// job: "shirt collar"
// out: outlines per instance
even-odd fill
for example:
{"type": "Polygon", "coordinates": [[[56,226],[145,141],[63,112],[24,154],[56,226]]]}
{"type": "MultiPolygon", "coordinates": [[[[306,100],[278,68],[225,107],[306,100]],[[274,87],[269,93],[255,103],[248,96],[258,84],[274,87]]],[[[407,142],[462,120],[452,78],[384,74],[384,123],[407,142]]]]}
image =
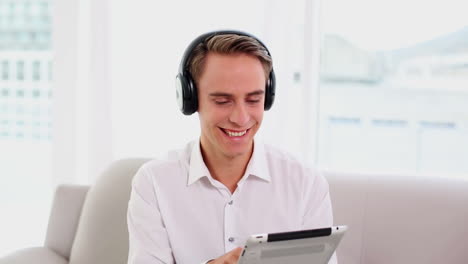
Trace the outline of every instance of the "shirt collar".
{"type": "MultiPolygon", "coordinates": [[[[268,165],[267,167],[267,159],[265,153],[264,144],[254,141],[254,148],[252,156],[249,162],[244,176],[239,183],[242,183],[247,177],[251,175],[259,178],[269,182],[271,181],[268,165]]],[[[200,141],[199,140],[192,143],[193,144],[190,158],[189,167],[189,171],[188,180],[187,184],[190,185],[195,182],[204,177],[208,177],[211,182],[213,180],[211,175],[202,157],[200,145],[200,141]]]]}
{"type": "Polygon", "coordinates": [[[200,140],[192,142],[192,145],[193,143],[189,164],[188,186],[189,185],[190,185],[198,180],[203,177],[211,177],[211,175],[203,160],[202,153],[201,155],[200,140]]]}
{"type": "Polygon", "coordinates": [[[257,141],[254,141],[254,148],[252,156],[248,164],[244,178],[246,178],[251,175],[257,177],[266,181],[269,182],[271,181],[269,170],[267,163],[267,158],[265,154],[265,146],[261,143],[257,141]]]}

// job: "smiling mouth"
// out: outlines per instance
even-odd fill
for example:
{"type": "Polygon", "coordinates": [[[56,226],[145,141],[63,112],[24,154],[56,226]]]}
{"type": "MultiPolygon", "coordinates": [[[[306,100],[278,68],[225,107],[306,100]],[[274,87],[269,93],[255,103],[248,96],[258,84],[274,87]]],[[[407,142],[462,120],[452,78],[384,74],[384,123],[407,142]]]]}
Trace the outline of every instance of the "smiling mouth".
{"type": "Polygon", "coordinates": [[[241,137],[245,135],[249,129],[241,131],[237,131],[229,130],[221,128],[221,129],[224,133],[230,137],[241,137]]]}

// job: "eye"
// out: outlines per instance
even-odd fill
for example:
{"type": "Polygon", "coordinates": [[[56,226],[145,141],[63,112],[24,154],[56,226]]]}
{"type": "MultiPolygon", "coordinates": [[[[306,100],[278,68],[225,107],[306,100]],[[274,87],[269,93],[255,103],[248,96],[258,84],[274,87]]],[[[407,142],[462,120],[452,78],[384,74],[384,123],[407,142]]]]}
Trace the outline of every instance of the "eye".
{"type": "Polygon", "coordinates": [[[215,102],[214,100],[215,104],[220,105],[224,105],[230,102],[227,100],[215,100],[215,102]]]}
{"type": "Polygon", "coordinates": [[[260,102],[260,100],[256,99],[258,100],[247,100],[248,103],[255,104],[260,102]]]}

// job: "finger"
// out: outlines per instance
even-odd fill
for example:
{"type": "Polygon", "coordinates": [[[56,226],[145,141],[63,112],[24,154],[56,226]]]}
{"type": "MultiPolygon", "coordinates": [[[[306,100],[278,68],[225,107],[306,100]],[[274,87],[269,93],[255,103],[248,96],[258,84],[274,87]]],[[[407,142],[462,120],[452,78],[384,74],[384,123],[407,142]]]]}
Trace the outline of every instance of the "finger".
{"type": "Polygon", "coordinates": [[[232,251],[234,256],[237,256],[235,257],[239,258],[243,250],[243,248],[239,247],[237,248],[232,251]]]}

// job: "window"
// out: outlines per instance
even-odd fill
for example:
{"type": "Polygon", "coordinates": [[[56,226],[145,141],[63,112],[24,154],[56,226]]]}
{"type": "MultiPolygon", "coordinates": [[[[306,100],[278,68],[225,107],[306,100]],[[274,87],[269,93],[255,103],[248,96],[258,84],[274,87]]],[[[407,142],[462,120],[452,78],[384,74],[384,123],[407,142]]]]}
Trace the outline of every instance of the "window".
{"type": "Polygon", "coordinates": [[[41,65],[40,61],[34,61],[32,65],[33,65],[32,70],[32,80],[37,81],[39,81],[41,78],[41,74],[40,69],[41,71],[41,65]]]}
{"type": "Polygon", "coordinates": [[[16,66],[17,64],[16,71],[17,75],[16,79],[19,81],[23,81],[25,77],[24,75],[25,67],[24,61],[17,61],[17,62],[16,66]]]}
{"type": "Polygon", "coordinates": [[[318,163],[322,168],[360,172],[391,172],[417,174],[432,174],[444,176],[462,176],[468,173],[468,96],[468,19],[462,11],[468,7],[464,2],[456,1],[364,1],[323,0],[320,75],[320,122],[318,163]],[[433,17],[443,17],[442,21],[433,17]]]}
{"type": "Polygon", "coordinates": [[[9,79],[9,61],[5,60],[6,61],[2,61],[1,65],[2,69],[1,72],[2,76],[2,80],[6,81],[7,80],[9,79]]]}

